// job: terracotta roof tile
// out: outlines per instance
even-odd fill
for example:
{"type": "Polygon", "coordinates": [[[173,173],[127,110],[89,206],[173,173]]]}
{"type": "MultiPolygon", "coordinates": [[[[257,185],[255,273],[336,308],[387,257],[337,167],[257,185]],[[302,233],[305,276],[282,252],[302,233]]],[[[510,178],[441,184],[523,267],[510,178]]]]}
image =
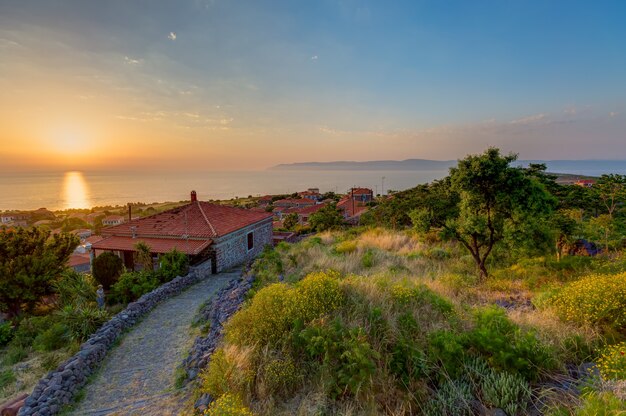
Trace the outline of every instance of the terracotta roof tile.
{"type": "Polygon", "coordinates": [[[105,228],[101,231],[104,236],[119,235],[130,236],[134,234],[138,237],[182,237],[186,235],[197,238],[210,238],[223,236],[247,226],[272,217],[271,213],[253,211],[245,209],[213,204],[206,202],[196,201],[188,204],[147,217],[132,220],[123,224],[105,228]]]}
{"type": "Polygon", "coordinates": [[[175,249],[186,254],[195,255],[199,253],[211,244],[212,240],[208,239],[202,240],[187,240],[178,238],[134,238],[126,236],[112,236],[103,239],[93,244],[91,249],[108,250],[134,251],[136,243],[142,242],[148,245],[153,253],[158,253],[163,254],[175,249]]]}

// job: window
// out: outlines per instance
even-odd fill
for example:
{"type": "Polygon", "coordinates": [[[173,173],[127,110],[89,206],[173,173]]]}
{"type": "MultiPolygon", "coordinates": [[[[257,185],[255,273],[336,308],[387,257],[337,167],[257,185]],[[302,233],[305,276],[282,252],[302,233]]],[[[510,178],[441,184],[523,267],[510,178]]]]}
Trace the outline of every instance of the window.
{"type": "Polygon", "coordinates": [[[254,247],[254,239],[253,232],[251,232],[247,234],[247,241],[248,251],[252,250],[254,247]]]}

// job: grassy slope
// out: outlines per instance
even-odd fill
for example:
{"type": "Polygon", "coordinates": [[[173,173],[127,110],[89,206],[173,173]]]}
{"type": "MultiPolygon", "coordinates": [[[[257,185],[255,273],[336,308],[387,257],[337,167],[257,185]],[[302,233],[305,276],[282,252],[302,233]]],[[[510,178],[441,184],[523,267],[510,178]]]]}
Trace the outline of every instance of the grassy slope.
{"type": "MultiPolygon", "coordinates": [[[[483,283],[477,281],[471,258],[456,245],[402,233],[375,229],[323,234],[292,246],[281,246],[265,255],[255,263],[259,293],[228,325],[226,341],[204,378],[203,390],[217,396],[227,392],[237,394],[259,414],[441,414],[443,409],[479,402],[486,407],[506,407],[511,413],[527,411],[524,387],[532,388],[533,396],[550,395],[538,383],[563,377],[565,363],[579,364],[591,358],[595,347],[603,342],[603,334],[597,326],[582,326],[561,321],[550,308],[532,308],[530,301],[542,302],[548,292],[593,271],[618,272],[625,269],[623,260],[567,258],[560,263],[544,258],[528,259],[519,263],[493,270],[492,277],[483,283]],[[305,276],[324,270],[336,270],[341,277],[321,277],[322,281],[338,281],[337,291],[343,298],[339,306],[320,305],[311,316],[303,315],[300,303],[318,305],[303,295],[305,281],[320,282],[305,276]],[[505,301],[509,310],[484,307],[505,301]],[[514,397],[508,404],[495,399],[507,394],[514,397]],[[477,382],[470,374],[479,374],[490,383],[477,382]],[[281,276],[287,285],[272,285],[281,276]]],[[[567,395],[556,395],[553,399],[575,407],[577,400],[567,395]]],[[[331,293],[322,292],[322,298],[331,298],[331,293]]]]}

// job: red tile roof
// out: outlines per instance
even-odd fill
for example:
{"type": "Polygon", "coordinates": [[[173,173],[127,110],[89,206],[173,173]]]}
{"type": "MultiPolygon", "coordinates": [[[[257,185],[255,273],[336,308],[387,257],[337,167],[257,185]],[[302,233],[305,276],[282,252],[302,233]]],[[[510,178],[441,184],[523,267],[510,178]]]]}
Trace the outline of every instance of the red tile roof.
{"type": "Polygon", "coordinates": [[[89,254],[72,254],[69,259],[68,262],[69,267],[72,267],[80,265],[90,264],[90,258],[89,254]]]}
{"type": "Polygon", "coordinates": [[[346,198],[340,201],[337,205],[337,208],[342,209],[346,211],[348,217],[352,217],[360,215],[365,212],[369,208],[361,202],[357,201],[353,201],[352,199],[346,198]]]}
{"type": "Polygon", "coordinates": [[[348,191],[348,194],[352,195],[352,194],[357,195],[368,194],[372,194],[373,196],[373,192],[371,189],[365,188],[353,188],[348,191]]]}
{"type": "Polygon", "coordinates": [[[320,204],[305,207],[295,208],[290,208],[283,211],[284,214],[293,213],[295,213],[299,215],[303,215],[312,214],[318,211],[326,206],[325,202],[320,204]]]}
{"type": "Polygon", "coordinates": [[[158,253],[163,254],[175,249],[186,254],[194,255],[198,254],[212,243],[211,239],[198,240],[174,238],[134,238],[127,236],[110,236],[97,242],[92,245],[92,249],[110,250],[135,251],[135,246],[138,242],[142,242],[148,245],[153,253],[158,253]]]}
{"type": "Polygon", "coordinates": [[[300,198],[298,199],[284,199],[278,200],[274,202],[274,205],[280,204],[287,205],[285,204],[298,205],[310,205],[315,204],[315,201],[305,198],[300,198]]]}
{"type": "Polygon", "coordinates": [[[103,236],[117,235],[130,236],[134,234],[138,237],[181,237],[185,235],[197,238],[211,238],[223,236],[250,225],[272,217],[271,213],[253,211],[245,209],[213,204],[206,202],[196,201],[188,204],[147,217],[132,220],[123,224],[105,228],[101,231],[103,236]]]}

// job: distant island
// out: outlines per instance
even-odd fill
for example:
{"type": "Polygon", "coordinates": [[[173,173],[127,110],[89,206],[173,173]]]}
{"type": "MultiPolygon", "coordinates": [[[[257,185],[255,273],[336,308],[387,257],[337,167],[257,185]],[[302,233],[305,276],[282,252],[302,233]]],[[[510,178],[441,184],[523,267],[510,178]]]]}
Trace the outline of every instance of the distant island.
{"type": "MultiPolygon", "coordinates": [[[[281,164],[270,167],[269,170],[332,170],[355,171],[422,171],[445,170],[456,165],[457,161],[453,160],[406,159],[405,160],[352,161],[309,162],[281,164]]],[[[519,160],[513,163],[517,165],[526,166],[531,163],[545,163],[550,172],[569,173],[583,173],[587,175],[600,175],[604,173],[626,173],[626,160],[519,160]]]]}

